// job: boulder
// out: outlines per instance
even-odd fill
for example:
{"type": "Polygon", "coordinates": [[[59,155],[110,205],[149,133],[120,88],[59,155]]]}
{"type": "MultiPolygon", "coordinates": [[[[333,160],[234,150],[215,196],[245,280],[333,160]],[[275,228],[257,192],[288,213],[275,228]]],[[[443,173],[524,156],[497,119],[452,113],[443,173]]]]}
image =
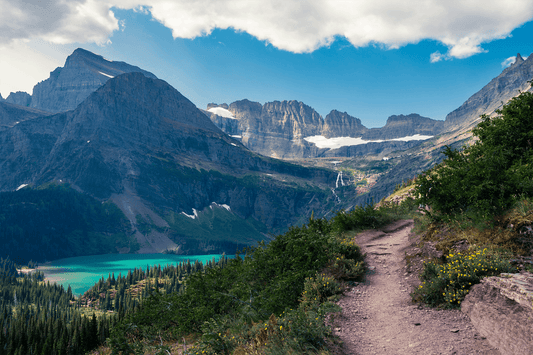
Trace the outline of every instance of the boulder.
{"type": "Polygon", "coordinates": [[[492,346],[497,347],[502,354],[533,354],[533,276],[527,272],[522,274],[503,274],[499,277],[490,277],[483,279],[481,284],[475,285],[463,301],[461,307],[462,312],[468,315],[478,332],[487,339],[492,346]]]}

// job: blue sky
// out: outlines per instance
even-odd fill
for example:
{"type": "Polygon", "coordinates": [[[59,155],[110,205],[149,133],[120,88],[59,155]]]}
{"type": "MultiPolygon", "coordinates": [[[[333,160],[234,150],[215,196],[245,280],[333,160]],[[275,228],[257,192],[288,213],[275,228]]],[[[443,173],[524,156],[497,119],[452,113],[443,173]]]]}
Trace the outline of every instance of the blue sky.
{"type": "MultiPolygon", "coordinates": [[[[49,0],[47,7],[57,15],[53,26],[48,20],[39,21],[42,8],[36,9],[32,1],[26,1],[26,7],[20,7],[20,2],[0,0],[0,6],[27,15],[17,21],[7,20],[7,16],[0,15],[0,92],[4,98],[12,91],[22,90],[30,92],[34,84],[45,79],[55,67],[64,65],[65,58],[78,46],[102,55],[108,59],[124,61],[150,71],[173,86],[199,107],[205,109],[208,102],[228,103],[245,98],[262,103],[275,100],[299,100],[314,108],[324,117],[334,108],[361,119],[366,127],[382,127],[389,115],[417,113],[436,119],[442,119],[503,70],[503,61],[519,53],[527,57],[533,50],[533,0],[511,0],[518,9],[497,8],[491,12],[483,13],[448,2],[426,1],[427,8],[412,19],[404,19],[415,11],[408,6],[390,10],[390,0],[361,1],[370,4],[364,10],[349,8],[340,12],[332,10],[332,5],[338,5],[336,0],[309,2],[308,7],[285,5],[292,2],[263,1],[261,7],[247,7],[253,0],[232,6],[218,7],[223,0],[217,2],[202,0],[196,9],[190,1],[144,1],[116,0],[112,8],[107,2],[78,0],[84,9],[62,7],[59,1],[49,0]]],[[[490,7],[486,0],[483,6],[490,7]]]]}

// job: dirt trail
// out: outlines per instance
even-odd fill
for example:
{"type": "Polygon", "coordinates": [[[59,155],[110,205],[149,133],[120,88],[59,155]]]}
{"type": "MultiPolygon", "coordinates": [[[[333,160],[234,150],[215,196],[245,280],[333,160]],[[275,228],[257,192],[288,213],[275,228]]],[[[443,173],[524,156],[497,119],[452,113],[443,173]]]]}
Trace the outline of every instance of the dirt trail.
{"type": "Polygon", "coordinates": [[[344,343],[342,353],[358,355],[375,354],[458,354],[500,354],[497,350],[490,346],[487,341],[478,334],[467,317],[458,310],[436,310],[412,304],[410,294],[417,275],[407,273],[405,266],[405,252],[414,247],[409,240],[409,235],[413,225],[413,220],[402,220],[379,230],[366,231],[356,236],[356,242],[367,255],[366,259],[369,269],[365,282],[349,289],[338,303],[343,309],[342,313],[335,323],[334,332],[344,343]]]}

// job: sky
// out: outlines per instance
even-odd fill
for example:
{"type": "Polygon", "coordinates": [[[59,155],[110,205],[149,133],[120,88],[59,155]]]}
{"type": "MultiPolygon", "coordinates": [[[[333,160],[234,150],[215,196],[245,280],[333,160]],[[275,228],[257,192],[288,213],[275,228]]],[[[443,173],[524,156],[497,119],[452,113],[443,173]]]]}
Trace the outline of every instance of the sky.
{"type": "Polygon", "coordinates": [[[25,91],[31,94],[34,85],[47,78],[56,67],[63,66],[67,56],[80,47],[101,55],[110,60],[124,61],[150,71],[173,86],[200,108],[205,109],[208,103],[227,104],[244,98],[262,103],[278,100],[299,100],[312,107],[324,117],[333,109],[358,117],[366,127],[382,127],[390,115],[417,113],[423,116],[442,120],[515,60],[517,52],[525,58],[533,52],[533,0],[353,0],[66,0],[0,0],[0,93],[5,99],[10,92],[25,91]]]}

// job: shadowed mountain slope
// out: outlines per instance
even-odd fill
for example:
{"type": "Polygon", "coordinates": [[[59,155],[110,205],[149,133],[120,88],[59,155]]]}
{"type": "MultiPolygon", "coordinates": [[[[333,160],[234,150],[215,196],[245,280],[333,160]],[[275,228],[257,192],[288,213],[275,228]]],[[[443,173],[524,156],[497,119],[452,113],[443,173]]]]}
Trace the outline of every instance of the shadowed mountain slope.
{"type": "MultiPolygon", "coordinates": [[[[137,239],[141,245],[141,251],[150,252],[174,249],[186,238],[201,238],[190,234],[191,226],[183,221],[202,221],[197,215],[207,208],[233,214],[234,220],[227,227],[228,233],[239,224],[247,223],[255,232],[244,241],[225,237],[233,243],[249,244],[264,237],[263,232],[278,232],[303,219],[313,211],[318,215],[333,208],[334,200],[328,185],[334,185],[336,173],[327,170],[305,168],[257,155],[221,131],[187,99],[164,81],[147,77],[140,73],[127,73],[110,80],[78,106],[75,110],[22,122],[0,133],[0,191],[14,190],[22,184],[38,185],[52,181],[70,184],[75,188],[102,200],[110,199],[118,205],[134,226],[147,225],[142,232],[137,228],[137,239]],[[180,230],[182,225],[187,225],[187,230],[180,230]]],[[[204,240],[209,240],[210,235],[203,235],[204,240]]]]}
{"type": "Polygon", "coordinates": [[[59,67],[50,73],[50,77],[34,86],[31,101],[31,107],[55,113],[62,112],[74,109],[93,92],[106,83],[109,79],[122,74],[132,72],[141,72],[146,76],[152,78],[157,78],[153,74],[124,62],[120,62],[110,61],[100,56],[86,50],[78,48],[67,58],[64,67],[59,67]]]}

